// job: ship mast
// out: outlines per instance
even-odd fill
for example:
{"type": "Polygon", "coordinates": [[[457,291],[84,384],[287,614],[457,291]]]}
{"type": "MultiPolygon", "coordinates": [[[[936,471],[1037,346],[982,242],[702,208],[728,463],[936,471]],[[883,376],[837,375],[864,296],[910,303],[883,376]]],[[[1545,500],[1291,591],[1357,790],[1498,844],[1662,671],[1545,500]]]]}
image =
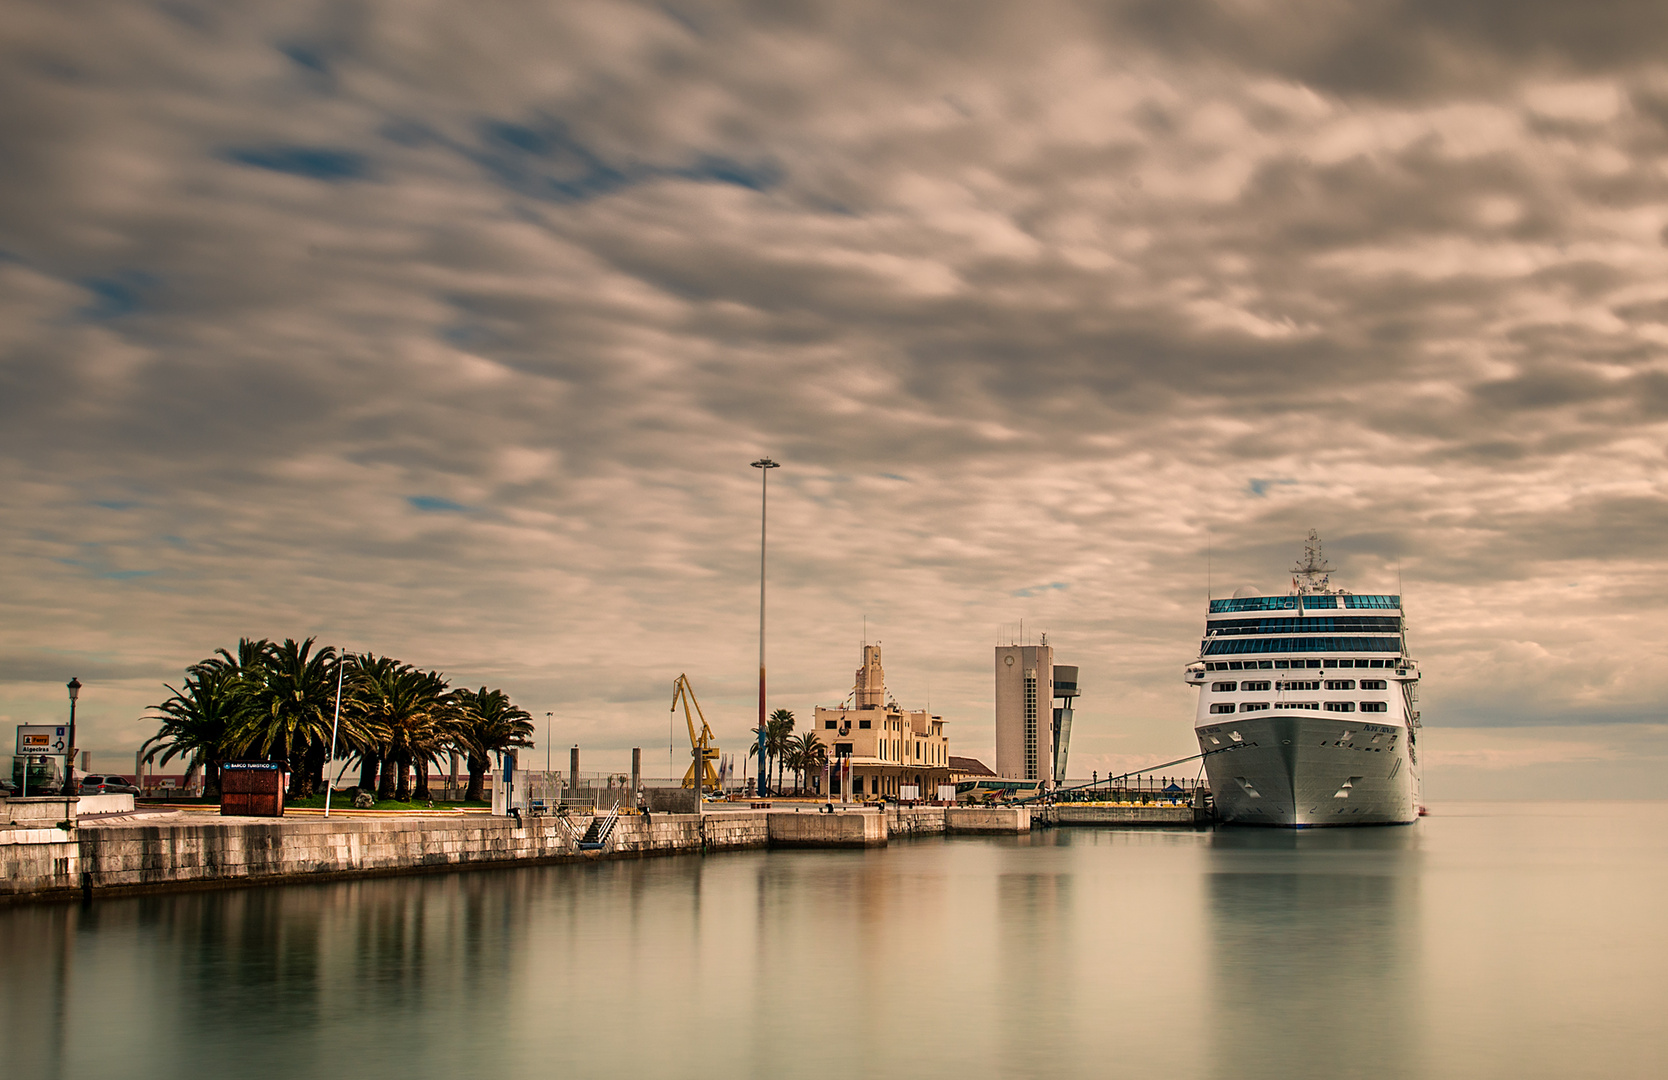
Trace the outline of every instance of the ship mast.
{"type": "Polygon", "coordinates": [[[1324,591],[1329,587],[1329,576],[1332,569],[1325,559],[1322,542],[1316,530],[1311,529],[1305,543],[1303,561],[1293,567],[1293,586],[1300,595],[1324,591]]]}

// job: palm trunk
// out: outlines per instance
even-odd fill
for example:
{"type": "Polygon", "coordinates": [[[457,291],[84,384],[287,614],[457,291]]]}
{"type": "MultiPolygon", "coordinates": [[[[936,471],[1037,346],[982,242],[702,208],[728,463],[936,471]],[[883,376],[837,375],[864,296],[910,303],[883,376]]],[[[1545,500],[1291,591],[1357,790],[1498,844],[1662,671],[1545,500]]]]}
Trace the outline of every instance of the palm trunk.
{"type": "Polygon", "coordinates": [[[395,800],[401,802],[409,802],[411,797],[411,791],[408,755],[402,754],[398,766],[398,780],[395,800]]]}
{"type": "Polygon", "coordinates": [[[422,757],[415,764],[417,770],[415,798],[419,801],[428,801],[431,797],[429,779],[429,771],[430,763],[427,757],[422,757]]]}
{"type": "Polygon", "coordinates": [[[396,779],[395,775],[396,763],[392,755],[380,759],[380,774],[377,789],[377,798],[380,802],[393,799],[396,789],[396,779]]]}
{"type": "Polygon", "coordinates": [[[470,755],[467,762],[468,776],[468,784],[465,796],[465,801],[478,802],[483,801],[484,776],[489,764],[487,759],[470,755]]]}
{"type": "Polygon", "coordinates": [[[380,757],[368,751],[361,755],[359,789],[368,792],[373,790],[377,784],[380,757]]]}
{"type": "Polygon", "coordinates": [[[206,759],[204,763],[204,773],[205,777],[203,795],[205,800],[218,800],[220,796],[220,786],[219,782],[220,764],[218,760],[212,759],[206,759]]]}
{"type": "Polygon", "coordinates": [[[301,769],[302,779],[302,792],[304,797],[309,797],[321,791],[324,766],[324,758],[328,751],[321,744],[311,744],[304,753],[301,769]]]}

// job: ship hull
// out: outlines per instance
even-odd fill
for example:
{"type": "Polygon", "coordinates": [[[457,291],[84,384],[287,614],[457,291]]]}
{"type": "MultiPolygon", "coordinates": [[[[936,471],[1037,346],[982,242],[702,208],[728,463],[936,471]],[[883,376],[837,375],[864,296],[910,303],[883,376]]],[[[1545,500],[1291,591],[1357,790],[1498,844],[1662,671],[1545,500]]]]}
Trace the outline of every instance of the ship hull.
{"type": "Polygon", "coordinates": [[[1223,722],[1204,725],[1196,729],[1218,819],[1227,822],[1291,828],[1411,823],[1417,818],[1420,793],[1416,754],[1403,727],[1318,715],[1275,715],[1223,718],[1223,722]]]}

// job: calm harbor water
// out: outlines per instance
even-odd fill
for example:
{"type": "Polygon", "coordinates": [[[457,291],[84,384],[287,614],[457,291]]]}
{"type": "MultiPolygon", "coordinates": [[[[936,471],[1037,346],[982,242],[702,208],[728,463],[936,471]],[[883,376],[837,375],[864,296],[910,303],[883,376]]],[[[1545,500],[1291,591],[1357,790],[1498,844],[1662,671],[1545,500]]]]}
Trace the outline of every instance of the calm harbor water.
{"type": "Polygon", "coordinates": [[[1668,1075],[1668,803],[1442,804],[1415,827],[1310,832],[1054,830],[1020,838],[920,840],[869,852],[755,852],[100,901],[90,906],[0,908],[0,1075],[27,1080],[62,1077],[592,1077],[1066,1076],[1263,1077],[1635,1077],[1668,1075]]]}

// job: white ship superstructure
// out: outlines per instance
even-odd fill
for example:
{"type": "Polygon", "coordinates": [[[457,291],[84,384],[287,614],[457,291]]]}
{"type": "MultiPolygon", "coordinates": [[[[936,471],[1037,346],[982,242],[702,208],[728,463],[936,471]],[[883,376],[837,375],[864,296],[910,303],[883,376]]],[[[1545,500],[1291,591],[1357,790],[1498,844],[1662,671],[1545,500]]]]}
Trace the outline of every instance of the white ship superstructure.
{"type": "Polygon", "coordinates": [[[1409,823],[1420,813],[1417,692],[1420,668],[1408,655],[1400,595],[1364,595],[1333,587],[1318,537],[1311,532],[1303,563],[1294,568],[1291,592],[1275,596],[1242,589],[1231,599],[1211,600],[1198,661],[1187,666],[1186,681],[1200,690],[1195,728],[1219,819],[1232,822],[1290,827],[1409,823]]]}

